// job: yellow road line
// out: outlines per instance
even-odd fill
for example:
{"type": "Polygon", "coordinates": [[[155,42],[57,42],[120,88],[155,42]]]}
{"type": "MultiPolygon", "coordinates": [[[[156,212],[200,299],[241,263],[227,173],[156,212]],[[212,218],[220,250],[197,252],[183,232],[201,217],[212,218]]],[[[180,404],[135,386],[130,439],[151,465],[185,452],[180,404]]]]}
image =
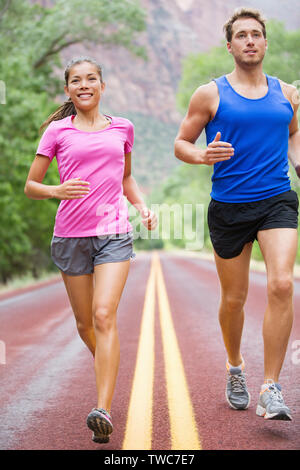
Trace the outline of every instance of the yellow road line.
{"type": "Polygon", "coordinates": [[[152,258],[151,268],[146,290],[137,356],[137,358],[129,407],[125,435],[123,443],[123,450],[147,450],[151,449],[152,439],[152,415],[153,393],[154,369],[154,330],[155,308],[155,275],[153,259],[152,258]]]}
{"type": "Polygon", "coordinates": [[[174,327],[167,294],[162,271],[158,255],[154,254],[154,259],[156,274],[158,296],[160,315],[160,321],[162,336],[165,365],[165,371],[167,386],[167,390],[171,433],[172,449],[181,450],[201,450],[201,444],[198,436],[197,427],[194,415],[183,365],[174,327]]]}

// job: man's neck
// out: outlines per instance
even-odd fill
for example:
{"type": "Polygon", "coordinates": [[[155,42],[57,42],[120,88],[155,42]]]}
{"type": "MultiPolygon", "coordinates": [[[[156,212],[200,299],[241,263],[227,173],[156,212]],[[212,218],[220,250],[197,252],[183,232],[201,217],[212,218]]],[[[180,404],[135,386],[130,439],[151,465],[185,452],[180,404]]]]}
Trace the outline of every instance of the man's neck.
{"type": "Polygon", "coordinates": [[[253,87],[257,87],[266,84],[266,78],[263,72],[262,64],[259,64],[259,66],[250,68],[244,68],[237,66],[235,68],[228,76],[232,84],[242,84],[245,86],[253,87]]]}

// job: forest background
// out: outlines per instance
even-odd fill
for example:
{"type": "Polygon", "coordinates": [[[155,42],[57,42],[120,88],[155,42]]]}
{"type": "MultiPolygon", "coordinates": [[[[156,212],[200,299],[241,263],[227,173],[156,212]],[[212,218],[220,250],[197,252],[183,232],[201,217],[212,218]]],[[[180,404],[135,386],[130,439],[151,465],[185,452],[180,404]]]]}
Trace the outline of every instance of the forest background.
{"type": "MultiPolygon", "coordinates": [[[[235,7],[244,5],[261,8],[267,17],[267,35],[269,46],[264,63],[264,71],[300,88],[300,0],[247,1],[231,0],[224,2],[220,0],[140,0],[58,0],[54,1],[0,0],[0,257],[0,283],[6,284],[13,279],[26,276],[37,278],[57,271],[50,258],[50,245],[56,213],[59,201],[52,199],[39,201],[27,199],[24,193],[24,184],[40,138],[39,127],[49,114],[64,101],[63,86],[63,71],[67,60],[76,55],[89,55],[97,58],[102,65],[107,89],[101,108],[104,113],[128,117],[135,124],[135,144],[133,154],[133,173],[142,189],[148,204],[157,210],[160,222],[157,232],[147,235],[143,230],[137,215],[130,211],[135,231],[135,249],[190,249],[199,219],[203,222],[202,243],[192,243],[193,249],[203,253],[212,251],[206,221],[206,214],[210,196],[212,167],[183,164],[175,159],[173,151],[174,140],[192,94],[198,86],[232,70],[233,64],[223,39],[222,26],[235,7]],[[171,224],[165,223],[166,212],[171,224]]],[[[47,184],[60,184],[55,159],[43,180],[47,184]]],[[[300,197],[300,182],[290,167],[292,186],[300,197]]],[[[254,243],[253,259],[262,259],[257,243],[254,243]]],[[[205,146],[205,135],[201,135],[196,145],[205,146]]],[[[300,244],[296,261],[300,262],[300,244]]]]}

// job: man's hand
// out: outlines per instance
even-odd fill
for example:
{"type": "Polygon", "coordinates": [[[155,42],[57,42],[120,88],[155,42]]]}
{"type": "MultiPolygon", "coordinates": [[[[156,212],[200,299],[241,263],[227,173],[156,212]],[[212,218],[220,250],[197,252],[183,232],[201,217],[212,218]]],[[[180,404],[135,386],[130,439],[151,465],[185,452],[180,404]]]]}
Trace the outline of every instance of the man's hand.
{"type": "Polygon", "coordinates": [[[221,141],[221,133],[218,131],[213,141],[209,144],[204,152],[205,153],[201,152],[199,159],[199,163],[208,165],[212,165],[221,161],[231,160],[230,159],[234,154],[234,149],[230,143],[221,141]]]}

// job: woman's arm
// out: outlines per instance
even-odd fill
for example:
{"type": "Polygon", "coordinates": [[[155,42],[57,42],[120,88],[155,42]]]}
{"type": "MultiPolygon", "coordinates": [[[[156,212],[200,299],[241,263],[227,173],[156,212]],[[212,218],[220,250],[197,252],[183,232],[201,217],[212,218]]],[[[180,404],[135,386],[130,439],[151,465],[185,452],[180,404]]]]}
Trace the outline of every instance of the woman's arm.
{"type": "Polygon", "coordinates": [[[37,154],[34,160],[29,171],[25,186],[24,191],[27,197],[33,199],[45,199],[54,197],[54,186],[50,185],[41,184],[44,178],[50,164],[49,157],[38,155],[37,154]]]}
{"type": "Polygon", "coordinates": [[[157,223],[157,217],[153,212],[148,209],[141,192],[135,179],[131,173],[131,152],[125,155],[125,164],[123,180],[123,192],[126,197],[131,204],[138,210],[142,217],[142,221],[145,226],[150,230],[156,229],[157,223]]]}
{"type": "Polygon", "coordinates": [[[46,156],[37,154],[31,166],[26,182],[24,190],[25,193],[28,198],[39,200],[43,199],[56,198],[61,200],[64,199],[75,199],[84,197],[89,191],[89,183],[78,178],[71,179],[59,185],[46,185],[42,183],[43,180],[50,164],[50,159],[46,156]]]}

